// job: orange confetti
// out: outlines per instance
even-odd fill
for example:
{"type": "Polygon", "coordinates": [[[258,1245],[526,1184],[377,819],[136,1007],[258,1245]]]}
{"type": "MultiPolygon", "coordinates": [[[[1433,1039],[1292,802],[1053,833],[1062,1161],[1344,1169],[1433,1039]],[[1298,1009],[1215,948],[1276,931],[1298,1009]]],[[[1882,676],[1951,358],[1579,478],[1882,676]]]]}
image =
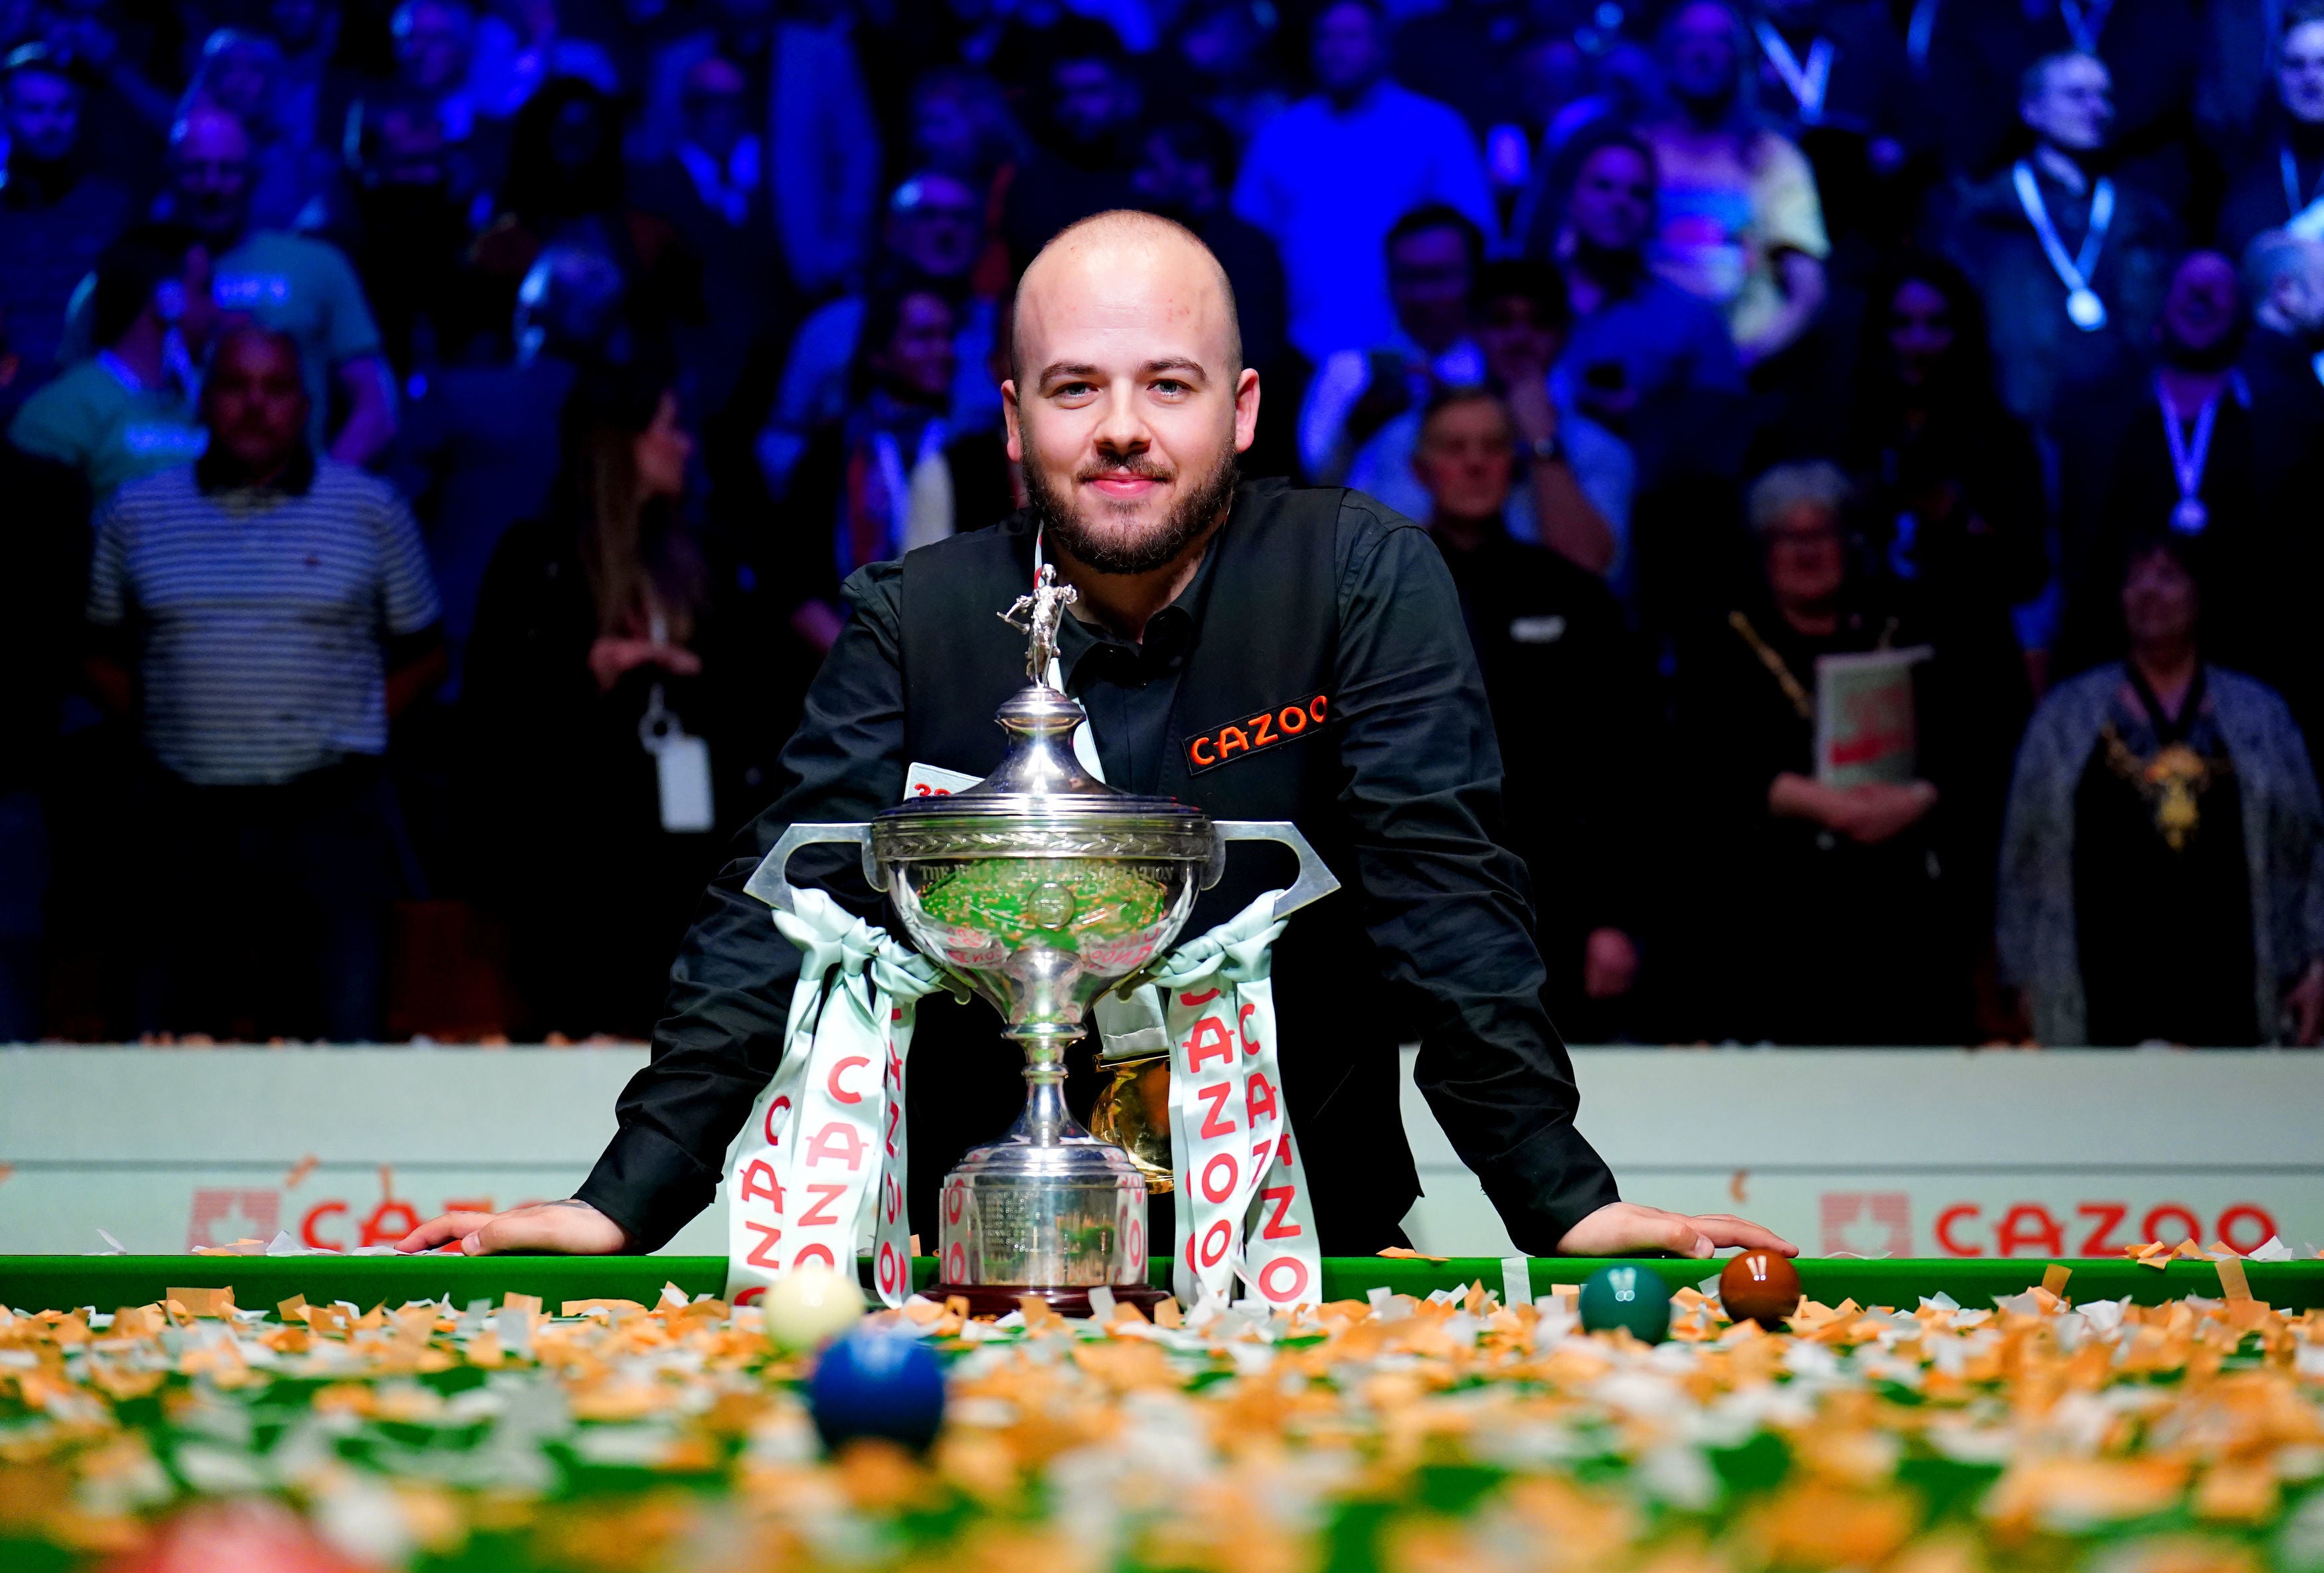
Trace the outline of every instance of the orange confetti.
{"type": "MultiPolygon", "coordinates": [[[[567,1318],[584,1315],[594,1310],[604,1309],[618,1320],[621,1315],[643,1312],[646,1308],[633,1300],[605,1298],[581,1299],[563,1302],[560,1315],[567,1318]]],[[[510,1296],[512,1302],[519,1297],[510,1296]]]]}

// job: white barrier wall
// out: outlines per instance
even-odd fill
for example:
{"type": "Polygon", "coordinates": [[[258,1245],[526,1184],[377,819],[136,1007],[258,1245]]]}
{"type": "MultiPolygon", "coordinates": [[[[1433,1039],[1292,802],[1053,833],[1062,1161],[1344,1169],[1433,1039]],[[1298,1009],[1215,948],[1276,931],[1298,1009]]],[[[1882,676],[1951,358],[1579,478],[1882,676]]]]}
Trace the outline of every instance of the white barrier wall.
{"type": "MultiPolygon", "coordinates": [[[[1690,1210],[1733,1210],[1761,1219],[1813,1252],[1916,1256],[2111,1254],[2126,1242],[2196,1234],[2250,1249],[2275,1232],[2294,1247],[2324,1238],[2324,1055],[2288,1053],[1600,1050],[1574,1053],[1584,1099],[1582,1124],[1633,1200],[1690,1210]]],[[[0,1053],[0,1254],[97,1250],[102,1228],[133,1251],[167,1252],[284,1230],[312,1244],[350,1246],[394,1239],[417,1220],[456,1201],[499,1207],[571,1193],[612,1132],[613,1098],[646,1056],[642,1048],[210,1049],[15,1048],[0,1053]]],[[[1497,1219],[1412,1088],[1406,1051],[1406,1122],[1427,1193],[1406,1222],[1416,1245],[1439,1254],[1501,1255],[1509,1247],[1497,1219]]],[[[723,1251],[723,1222],[715,1208],[685,1229],[669,1249],[694,1255],[723,1251]]]]}
{"type": "MultiPolygon", "coordinates": [[[[2248,1251],[2276,1232],[2292,1247],[2324,1240],[2324,1054],[2295,1052],[1605,1049],[1573,1053],[1583,1100],[1579,1124],[1615,1170],[1626,1199],[1689,1211],[1734,1211],[1771,1225],[1810,1253],[1935,1256],[2107,1255],[2149,1237],[2222,1239],[2248,1251]]],[[[1443,1254],[1497,1254],[1507,1238],[1411,1084],[1408,1052],[1405,1118],[1428,1194],[1406,1223],[1418,1246],[1443,1254]]]]}
{"type": "MultiPolygon", "coordinates": [[[[0,1051],[0,1163],[14,1165],[0,1190],[0,1254],[101,1250],[100,1228],[134,1252],[171,1252],[286,1230],[310,1244],[347,1247],[392,1241],[452,1201],[502,1207],[571,1194],[613,1133],[614,1098],[647,1057],[643,1047],[565,1049],[392,1048],[192,1049],[38,1047],[0,1051]]],[[[672,1247],[682,1254],[724,1254],[723,1219],[698,1219],[672,1247]]]]}

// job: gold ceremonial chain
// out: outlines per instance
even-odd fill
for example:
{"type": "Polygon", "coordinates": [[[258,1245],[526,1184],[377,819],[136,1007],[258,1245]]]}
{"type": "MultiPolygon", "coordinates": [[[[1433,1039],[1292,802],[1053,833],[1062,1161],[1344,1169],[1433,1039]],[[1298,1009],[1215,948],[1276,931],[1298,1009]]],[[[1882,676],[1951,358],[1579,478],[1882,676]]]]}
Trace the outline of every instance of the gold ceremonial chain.
{"type": "MultiPolygon", "coordinates": [[[[1778,684],[1803,721],[1814,722],[1814,704],[1812,695],[1801,684],[1784,658],[1765,640],[1744,612],[1738,610],[1729,612],[1729,624],[1746,641],[1778,684]]],[[[1897,618],[1888,617],[1873,648],[1883,651],[1890,648],[1900,626],[1897,618]]]]}
{"type": "Polygon", "coordinates": [[[1752,649],[1780,686],[1803,721],[1814,722],[1814,707],[1812,696],[1798,680],[1783,657],[1762,638],[1745,613],[1740,611],[1731,611],[1729,615],[1729,623],[1752,649]]]}
{"type": "Polygon", "coordinates": [[[2163,745],[2151,759],[2141,759],[2123,741],[2110,720],[2101,728],[2108,765],[2118,776],[2133,784],[2152,807],[2156,830],[2173,852],[2181,852],[2200,824],[2200,796],[2231,768],[2227,760],[2209,760],[2183,741],[2163,745]]]}

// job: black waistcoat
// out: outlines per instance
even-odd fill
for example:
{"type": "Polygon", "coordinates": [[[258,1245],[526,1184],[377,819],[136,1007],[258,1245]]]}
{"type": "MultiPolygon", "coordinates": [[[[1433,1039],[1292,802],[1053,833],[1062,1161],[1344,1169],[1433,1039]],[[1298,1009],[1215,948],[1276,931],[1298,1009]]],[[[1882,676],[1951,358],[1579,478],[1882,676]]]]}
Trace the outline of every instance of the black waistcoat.
{"type": "MultiPolygon", "coordinates": [[[[1381,969],[1360,918],[1360,887],[1349,822],[1338,798],[1348,778],[1331,709],[1338,637],[1336,533],[1342,492],[1269,483],[1244,486],[1213,551],[1170,721],[1157,793],[1196,805],[1216,819],[1294,821],[1333,870],[1343,888],[1296,914],[1275,950],[1274,972],[1285,1091],[1326,1253],[1367,1254],[1402,1239],[1396,1228],[1419,1191],[1400,1118],[1396,1025],[1382,1001],[1381,969]],[[1280,720],[1293,705],[1303,708],[1296,736],[1280,720]]],[[[1000,764],[1006,741],[992,714],[1024,682],[1024,637],[996,617],[1031,584],[1032,534],[1023,517],[917,550],[905,558],[899,593],[900,651],[909,760],[982,776],[1000,764]]],[[[964,1150],[1000,1135],[1023,1104],[1018,1050],[1000,1036],[998,1016],[981,1001],[958,1008],[940,996],[923,1004],[910,1062],[911,1215],[932,1240],[936,1185],[964,1150]]],[[[1222,881],[1200,898],[1182,939],[1231,918],[1264,891],[1289,885],[1295,871],[1290,853],[1271,844],[1231,845],[1222,881]]]]}

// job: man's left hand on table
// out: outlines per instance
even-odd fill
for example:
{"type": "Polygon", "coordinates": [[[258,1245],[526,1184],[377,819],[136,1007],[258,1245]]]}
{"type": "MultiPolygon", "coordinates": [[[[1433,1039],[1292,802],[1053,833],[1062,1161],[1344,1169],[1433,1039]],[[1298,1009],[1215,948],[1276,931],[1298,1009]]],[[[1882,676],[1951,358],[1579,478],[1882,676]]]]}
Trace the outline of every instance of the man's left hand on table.
{"type": "Polygon", "coordinates": [[[1788,1257],[1799,1255],[1798,1248],[1762,1226],[1729,1214],[1685,1215],[1628,1202],[1613,1202],[1588,1215],[1558,1242],[1559,1254],[1591,1257],[1621,1256],[1664,1249],[1683,1257],[1704,1258],[1727,1246],[1775,1251],[1788,1257]]]}
{"type": "Polygon", "coordinates": [[[397,1244],[400,1252],[411,1253],[432,1251],[456,1243],[465,1255],[529,1253],[570,1255],[613,1255],[629,1248],[629,1238],[622,1228],[585,1201],[567,1200],[537,1204],[496,1214],[475,1211],[456,1211],[442,1215],[416,1228],[397,1244]]]}

